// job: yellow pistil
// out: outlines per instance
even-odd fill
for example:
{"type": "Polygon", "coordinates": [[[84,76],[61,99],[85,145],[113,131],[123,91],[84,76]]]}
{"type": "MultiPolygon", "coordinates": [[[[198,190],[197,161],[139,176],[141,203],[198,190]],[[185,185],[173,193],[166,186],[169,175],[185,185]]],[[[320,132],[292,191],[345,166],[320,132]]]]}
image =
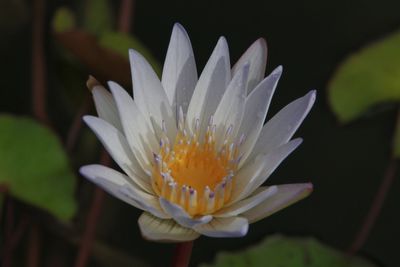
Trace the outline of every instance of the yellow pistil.
{"type": "Polygon", "coordinates": [[[238,164],[238,149],[231,140],[231,127],[226,132],[225,138],[222,144],[218,146],[215,139],[215,132],[216,126],[212,124],[211,118],[202,142],[199,142],[198,137],[199,132],[198,125],[198,121],[196,121],[196,125],[193,133],[189,135],[183,127],[183,116],[180,114],[179,125],[179,130],[174,143],[172,147],[166,135],[162,137],[160,143],[160,150],[158,154],[154,154],[154,162],[152,174],[152,181],[154,190],[160,196],[180,206],[193,216],[198,215],[210,214],[219,209],[230,199],[232,188],[232,180],[238,164]]]}

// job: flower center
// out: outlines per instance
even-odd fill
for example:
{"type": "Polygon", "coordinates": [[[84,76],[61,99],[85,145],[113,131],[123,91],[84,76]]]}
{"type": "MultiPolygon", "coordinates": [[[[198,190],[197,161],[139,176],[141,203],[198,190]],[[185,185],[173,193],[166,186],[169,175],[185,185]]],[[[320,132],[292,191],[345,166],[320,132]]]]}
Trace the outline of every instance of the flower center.
{"type": "Polygon", "coordinates": [[[237,156],[238,150],[234,143],[230,142],[232,133],[231,126],[226,131],[225,138],[219,146],[215,137],[216,128],[211,118],[202,142],[199,142],[198,138],[199,132],[198,121],[196,121],[195,129],[193,134],[188,134],[183,125],[183,119],[180,119],[179,128],[174,144],[172,146],[167,137],[163,136],[160,142],[160,149],[159,154],[154,154],[154,162],[152,174],[152,182],[154,190],[159,196],[163,197],[171,202],[179,205],[184,208],[191,216],[209,214],[219,209],[230,199],[232,188],[232,180],[239,161],[237,156]]]}

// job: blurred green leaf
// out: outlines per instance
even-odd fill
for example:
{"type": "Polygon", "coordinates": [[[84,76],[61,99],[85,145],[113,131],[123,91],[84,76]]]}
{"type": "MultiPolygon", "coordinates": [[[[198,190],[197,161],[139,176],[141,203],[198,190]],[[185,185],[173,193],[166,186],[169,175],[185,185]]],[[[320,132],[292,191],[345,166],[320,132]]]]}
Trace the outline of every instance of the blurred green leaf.
{"type": "Polygon", "coordinates": [[[387,37],[382,40],[369,45],[349,57],[342,63],[330,83],[329,88],[329,100],[331,107],[341,122],[348,122],[359,117],[371,107],[384,102],[395,102],[400,101],[400,31],[387,37]]]}
{"type": "Polygon", "coordinates": [[[83,2],[85,12],[84,17],[84,28],[93,34],[97,36],[101,34],[106,31],[111,31],[113,23],[113,18],[112,18],[110,6],[108,0],[88,0],[83,2]]]}
{"type": "Polygon", "coordinates": [[[269,237],[259,244],[242,252],[230,252],[232,253],[223,252],[218,254],[215,263],[211,265],[201,265],[201,267],[259,267],[334,267],[373,267],[376,266],[362,259],[354,257],[350,257],[324,245],[312,238],[290,238],[279,235],[269,237]]]}
{"type": "Polygon", "coordinates": [[[57,9],[54,15],[54,17],[52,23],[53,30],[56,32],[62,32],[67,31],[73,29],[76,25],[76,21],[75,16],[71,10],[65,7],[60,7],[62,8],[57,9]]]}
{"type": "Polygon", "coordinates": [[[76,180],[68,165],[68,161],[59,141],[55,135],[48,129],[40,125],[31,119],[7,115],[0,115],[0,184],[4,184],[12,195],[31,204],[46,210],[62,220],[70,219],[76,213],[76,204],[73,195],[76,180]]]}
{"type": "Polygon", "coordinates": [[[132,48],[136,50],[144,56],[152,66],[157,74],[160,76],[161,72],[161,68],[160,64],[146,47],[143,43],[142,43],[136,38],[127,34],[117,32],[113,32],[104,32],[100,37],[99,44],[100,46],[111,50],[128,59],[128,50],[132,48]]]}

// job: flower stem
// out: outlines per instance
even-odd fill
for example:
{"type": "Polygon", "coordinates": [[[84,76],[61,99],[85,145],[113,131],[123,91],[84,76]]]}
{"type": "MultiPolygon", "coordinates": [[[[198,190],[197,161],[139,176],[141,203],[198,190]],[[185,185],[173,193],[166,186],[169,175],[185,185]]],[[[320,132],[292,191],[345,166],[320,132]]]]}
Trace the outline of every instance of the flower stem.
{"type": "Polygon", "coordinates": [[[183,242],[176,245],[172,266],[175,267],[185,267],[189,266],[189,264],[192,252],[193,245],[194,241],[189,241],[187,242],[183,242]]]}
{"type": "Polygon", "coordinates": [[[31,267],[37,267],[39,266],[40,258],[41,240],[41,236],[39,226],[35,223],[33,223],[30,230],[29,238],[28,243],[29,241],[28,251],[26,261],[26,266],[31,267]]]}
{"type": "MultiPolygon", "coordinates": [[[[105,195],[105,192],[101,188],[97,187],[95,189],[94,195],[89,213],[86,220],[85,228],[79,250],[75,263],[74,267],[85,267],[89,258],[91,251],[95,235],[95,232],[97,224],[96,223],[101,213],[103,203],[105,195]]],[[[101,165],[109,166],[111,164],[111,160],[107,152],[103,150],[100,161],[101,165]]]]}
{"type": "Polygon", "coordinates": [[[395,132],[393,140],[392,153],[389,162],[382,180],[378,190],[372,203],[368,213],[365,218],[361,227],[349,248],[348,251],[349,254],[354,254],[358,252],[362,247],[366,241],[379,215],[382,208],[387,195],[392,184],[396,176],[398,161],[398,147],[400,143],[398,141],[400,130],[400,109],[399,109],[396,120],[395,132]]]}
{"type": "Polygon", "coordinates": [[[80,131],[82,127],[82,117],[89,111],[91,107],[90,97],[88,94],[83,101],[83,102],[78,112],[75,116],[71,125],[68,131],[65,147],[67,152],[71,153],[75,146],[77,142],[80,131]]]}
{"type": "Polygon", "coordinates": [[[34,116],[42,123],[46,125],[50,124],[49,123],[48,118],[46,111],[46,72],[43,37],[44,33],[45,5],[45,0],[35,0],[33,2],[32,43],[32,103],[34,116]]]}
{"type": "Polygon", "coordinates": [[[119,12],[118,29],[120,32],[124,33],[128,33],[131,31],[132,25],[132,15],[134,12],[135,5],[135,1],[133,0],[122,0],[121,3],[119,12]]]}

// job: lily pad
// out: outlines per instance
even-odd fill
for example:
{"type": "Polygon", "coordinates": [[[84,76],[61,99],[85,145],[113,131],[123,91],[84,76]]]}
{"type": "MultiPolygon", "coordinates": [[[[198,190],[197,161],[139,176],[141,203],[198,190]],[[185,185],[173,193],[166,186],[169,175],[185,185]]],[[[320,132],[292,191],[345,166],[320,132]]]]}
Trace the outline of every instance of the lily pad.
{"type": "Polygon", "coordinates": [[[331,81],[328,89],[330,105],[340,122],[348,122],[361,116],[371,108],[379,104],[387,102],[400,102],[400,32],[397,32],[385,38],[369,45],[345,59],[336,72],[331,81]]]}
{"type": "Polygon", "coordinates": [[[325,245],[312,238],[290,238],[279,235],[275,235],[267,238],[259,244],[241,252],[223,252],[218,254],[214,264],[208,265],[204,264],[200,267],[279,267],[356,267],[376,267],[376,266],[360,258],[348,256],[325,245]]]}
{"type": "Polygon", "coordinates": [[[15,197],[47,211],[62,220],[70,219],[76,213],[76,203],[74,198],[75,178],[71,170],[68,165],[68,159],[57,137],[48,129],[28,118],[12,116],[4,114],[0,116],[0,184],[6,187],[8,192],[15,197]]]}

